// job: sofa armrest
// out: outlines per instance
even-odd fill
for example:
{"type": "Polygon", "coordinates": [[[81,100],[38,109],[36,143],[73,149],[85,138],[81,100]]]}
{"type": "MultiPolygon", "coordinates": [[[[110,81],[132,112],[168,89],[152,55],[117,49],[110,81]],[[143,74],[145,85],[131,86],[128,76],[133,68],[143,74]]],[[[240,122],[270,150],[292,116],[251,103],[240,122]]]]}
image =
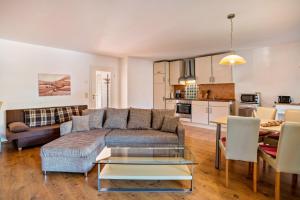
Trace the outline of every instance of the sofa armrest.
{"type": "Polygon", "coordinates": [[[185,129],[182,123],[180,122],[178,122],[177,130],[178,140],[178,145],[180,146],[184,146],[185,144],[185,129]]]}
{"type": "Polygon", "coordinates": [[[67,121],[69,122],[65,122],[61,124],[60,125],[60,136],[62,136],[68,134],[72,132],[72,121],[67,121]]]}

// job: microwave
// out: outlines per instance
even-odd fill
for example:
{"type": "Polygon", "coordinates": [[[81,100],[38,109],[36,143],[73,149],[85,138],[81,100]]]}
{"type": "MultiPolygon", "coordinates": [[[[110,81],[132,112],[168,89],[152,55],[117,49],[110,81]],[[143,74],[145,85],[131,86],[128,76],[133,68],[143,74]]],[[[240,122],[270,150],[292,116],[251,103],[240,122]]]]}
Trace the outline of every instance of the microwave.
{"type": "Polygon", "coordinates": [[[245,103],[256,104],[260,104],[260,95],[259,93],[255,93],[253,94],[241,94],[240,99],[241,103],[245,103]]]}
{"type": "Polygon", "coordinates": [[[278,96],[278,103],[290,104],[292,101],[291,97],[289,96],[278,96]]]}

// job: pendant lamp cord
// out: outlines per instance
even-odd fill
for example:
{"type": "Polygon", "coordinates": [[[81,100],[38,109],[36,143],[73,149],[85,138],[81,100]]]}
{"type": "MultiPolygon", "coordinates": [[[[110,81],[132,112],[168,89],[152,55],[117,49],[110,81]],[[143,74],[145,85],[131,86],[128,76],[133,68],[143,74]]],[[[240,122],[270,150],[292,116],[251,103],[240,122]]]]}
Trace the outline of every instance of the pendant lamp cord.
{"type": "Polygon", "coordinates": [[[233,44],[233,19],[232,18],[230,19],[231,23],[231,36],[230,34],[231,40],[231,49],[229,50],[232,50],[233,44]]]}

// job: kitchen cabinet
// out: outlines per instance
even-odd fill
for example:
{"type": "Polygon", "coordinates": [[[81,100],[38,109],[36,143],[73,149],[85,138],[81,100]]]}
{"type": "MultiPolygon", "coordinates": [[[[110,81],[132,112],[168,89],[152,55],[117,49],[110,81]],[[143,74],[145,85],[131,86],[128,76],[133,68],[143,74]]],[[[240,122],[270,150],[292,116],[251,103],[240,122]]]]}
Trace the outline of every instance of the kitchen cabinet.
{"type": "Polygon", "coordinates": [[[166,100],[166,109],[170,109],[175,110],[176,102],[175,100],[166,100]]]}
{"type": "Polygon", "coordinates": [[[182,60],[176,60],[178,61],[174,61],[170,62],[170,72],[169,70],[170,80],[169,78],[170,85],[178,85],[180,84],[178,80],[179,80],[179,78],[185,74],[183,74],[184,68],[184,61],[182,60]]]}
{"type": "Polygon", "coordinates": [[[199,84],[205,84],[210,83],[210,79],[212,72],[212,64],[211,66],[212,61],[212,57],[211,56],[207,56],[205,57],[199,57],[195,59],[195,69],[196,83],[199,84]]]}
{"type": "Polygon", "coordinates": [[[168,65],[168,62],[157,62],[155,63],[154,64],[154,74],[166,74],[166,65],[168,65]]]}
{"type": "Polygon", "coordinates": [[[220,65],[219,63],[222,58],[230,54],[222,54],[218,55],[212,56],[212,62],[213,74],[215,81],[214,83],[229,83],[233,82],[232,77],[232,66],[224,65],[220,65]]]}
{"type": "Polygon", "coordinates": [[[229,54],[219,54],[221,55],[207,56],[203,57],[199,57],[195,59],[195,65],[196,83],[199,84],[223,83],[229,83],[233,82],[232,77],[232,67],[230,66],[224,65],[220,65],[219,63],[222,58],[229,54]]]}
{"type": "Polygon", "coordinates": [[[167,97],[170,95],[169,76],[169,62],[155,62],[153,68],[154,66],[153,73],[154,71],[153,80],[153,107],[157,109],[165,109],[166,106],[165,99],[167,97]]]}
{"type": "Polygon", "coordinates": [[[218,118],[230,115],[231,111],[230,109],[231,107],[232,102],[226,102],[208,101],[193,101],[192,104],[192,122],[196,123],[205,124],[207,125],[211,123],[209,122],[218,118]]]}
{"type": "Polygon", "coordinates": [[[230,108],[231,102],[211,102],[213,101],[209,102],[209,121],[215,120],[222,117],[230,115],[230,108]]]}
{"type": "Polygon", "coordinates": [[[207,124],[209,123],[208,112],[208,105],[209,107],[208,101],[192,101],[192,122],[195,123],[207,124]]]}

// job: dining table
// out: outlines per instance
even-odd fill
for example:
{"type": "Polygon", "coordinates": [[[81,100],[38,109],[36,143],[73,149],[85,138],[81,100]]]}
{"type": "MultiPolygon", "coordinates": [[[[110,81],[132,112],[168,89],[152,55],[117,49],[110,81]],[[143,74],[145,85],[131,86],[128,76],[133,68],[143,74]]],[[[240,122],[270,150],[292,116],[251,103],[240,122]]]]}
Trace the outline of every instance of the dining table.
{"type": "MultiPolygon", "coordinates": [[[[220,165],[220,150],[219,141],[221,137],[221,132],[222,126],[226,126],[227,124],[228,115],[223,117],[219,118],[210,121],[211,123],[216,124],[216,144],[215,161],[215,168],[218,169],[219,169],[220,165]]],[[[261,119],[260,124],[260,130],[265,131],[280,132],[281,128],[281,125],[277,126],[273,126],[267,127],[261,125],[263,124],[271,121],[275,121],[273,120],[271,120],[261,119]]]]}

